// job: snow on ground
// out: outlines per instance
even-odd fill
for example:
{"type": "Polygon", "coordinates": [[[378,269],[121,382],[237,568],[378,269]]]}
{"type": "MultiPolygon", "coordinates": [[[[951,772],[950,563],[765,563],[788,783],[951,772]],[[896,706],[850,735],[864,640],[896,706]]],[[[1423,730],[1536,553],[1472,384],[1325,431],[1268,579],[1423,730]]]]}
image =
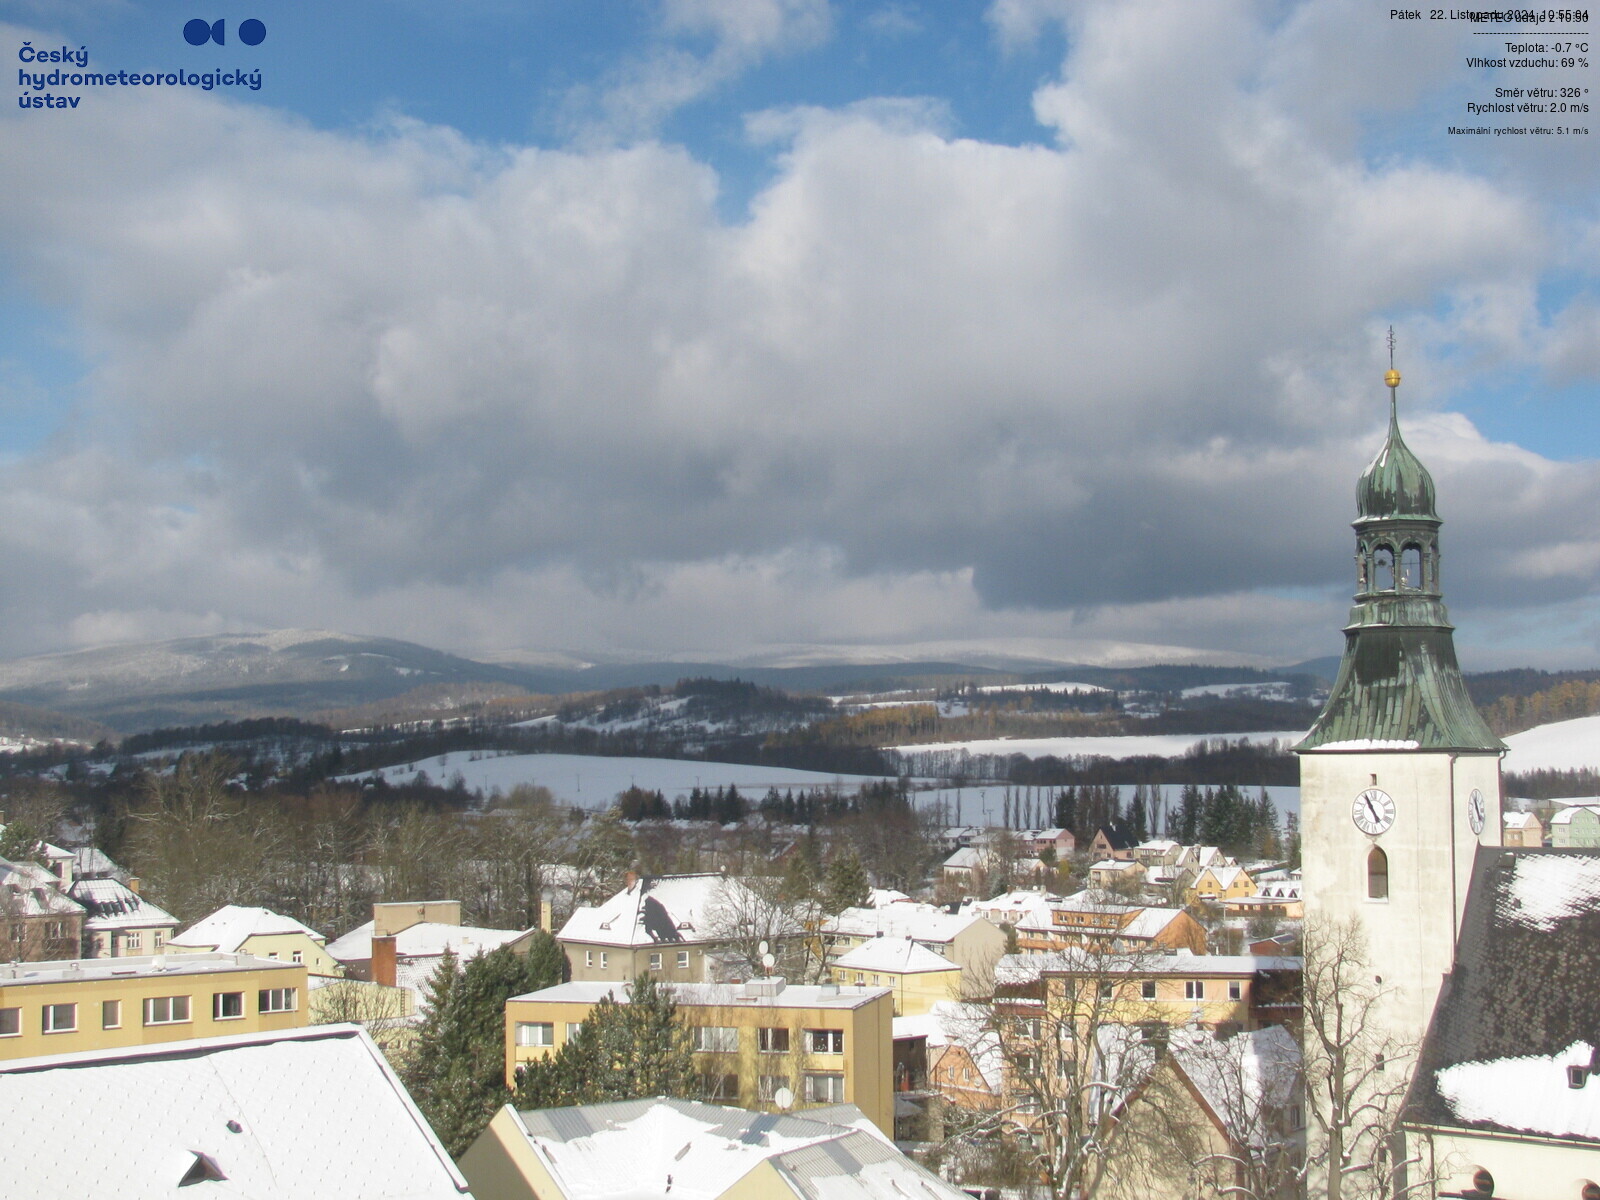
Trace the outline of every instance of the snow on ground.
{"type": "Polygon", "coordinates": [[[1244,696],[1275,699],[1289,699],[1292,688],[1290,683],[1278,681],[1242,683],[1222,683],[1196,686],[1183,689],[1180,694],[1184,699],[1205,696],[1215,697],[1244,696]]]}
{"type": "Polygon", "coordinates": [[[1122,759],[1148,755],[1171,757],[1181,756],[1197,744],[1214,741],[1263,743],[1274,740],[1287,745],[1297,743],[1306,735],[1304,730],[1205,735],[1185,734],[1084,737],[1006,738],[888,747],[894,752],[906,757],[945,752],[954,754],[963,751],[971,755],[1023,755],[1028,758],[1094,756],[1122,759]]]}
{"type": "Polygon", "coordinates": [[[1600,769],[1600,714],[1540,726],[1505,738],[1510,750],[1503,761],[1503,769],[1510,772],[1528,772],[1541,769],[1553,770],[1600,769]]]}
{"type": "Polygon", "coordinates": [[[631,786],[662,791],[669,801],[697,786],[708,788],[735,786],[751,800],[759,800],[769,787],[801,789],[841,785],[848,788],[875,781],[875,777],[831,774],[776,767],[641,757],[607,757],[544,753],[474,757],[470,752],[457,752],[341,778],[354,781],[381,774],[391,785],[412,782],[421,771],[435,784],[450,786],[458,772],[468,790],[488,796],[497,789],[503,794],[520,784],[538,784],[549,788],[559,802],[600,808],[631,786]]]}

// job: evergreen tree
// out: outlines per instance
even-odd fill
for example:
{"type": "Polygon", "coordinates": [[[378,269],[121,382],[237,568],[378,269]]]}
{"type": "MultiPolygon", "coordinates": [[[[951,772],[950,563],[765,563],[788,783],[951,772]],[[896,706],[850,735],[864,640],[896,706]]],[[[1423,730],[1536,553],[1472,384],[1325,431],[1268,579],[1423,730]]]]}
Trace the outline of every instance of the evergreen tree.
{"type": "Polygon", "coordinates": [[[560,1107],[659,1096],[694,1098],[702,1091],[694,1064],[690,1031],[676,1020],[676,1005],[669,988],[659,984],[651,975],[642,973],[634,979],[626,1004],[605,996],[593,1007],[575,1035],[557,1052],[518,1069],[515,1103],[523,1109],[560,1107]]]}
{"type": "Polygon", "coordinates": [[[823,902],[828,912],[834,914],[841,912],[846,908],[864,906],[869,899],[870,885],[865,871],[859,859],[853,852],[837,855],[829,864],[825,878],[823,902]]]}
{"type": "Polygon", "coordinates": [[[427,984],[427,1010],[411,1053],[401,1066],[401,1076],[416,1103],[453,1157],[462,1155],[510,1095],[504,1084],[505,1004],[510,997],[560,983],[567,972],[565,955],[550,933],[536,931],[526,957],[505,946],[469,960],[458,972],[456,956],[447,952],[427,984]]]}

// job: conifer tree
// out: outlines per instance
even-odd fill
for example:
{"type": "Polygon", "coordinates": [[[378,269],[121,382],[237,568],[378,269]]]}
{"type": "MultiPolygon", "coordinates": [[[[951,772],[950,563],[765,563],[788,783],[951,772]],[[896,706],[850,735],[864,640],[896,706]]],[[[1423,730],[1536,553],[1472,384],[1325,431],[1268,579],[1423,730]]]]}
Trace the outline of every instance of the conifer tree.
{"type": "Polygon", "coordinates": [[[828,865],[824,887],[824,904],[829,913],[837,914],[846,908],[866,905],[870,895],[870,884],[859,858],[852,852],[837,855],[828,865]]]}
{"type": "Polygon", "coordinates": [[[560,983],[566,973],[566,958],[558,943],[545,931],[537,931],[526,957],[505,946],[469,960],[458,972],[456,956],[447,952],[427,984],[427,1012],[418,1030],[413,1050],[401,1065],[401,1076],[416,1103],[452,1156],[462,1155],[510,1095],[504,1084],[505,1003],[510,997],[560,983]]]}
{"type": "Polygon", "coordinates": [[[643,972],[632,983],[625,1004],[604,996],[590,1011],[578,1030],[555,1054],[533,1061],[518,1070],[515,1103],[520,1110],[560,1107],[660,1096],[696,1098],[702,1090],[695,1068],[689,1029],[676,1020],[676,1005],[670,989],[643,972]]]}

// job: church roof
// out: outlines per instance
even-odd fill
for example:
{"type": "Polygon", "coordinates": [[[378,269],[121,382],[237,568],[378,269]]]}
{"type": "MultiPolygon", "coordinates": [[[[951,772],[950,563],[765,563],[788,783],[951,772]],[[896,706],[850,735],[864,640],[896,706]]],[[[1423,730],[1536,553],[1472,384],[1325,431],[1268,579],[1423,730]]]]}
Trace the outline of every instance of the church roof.
{"type": "Polygon", "coordinates": [[[1358,524],[1369,521],[1397,519],[1416,519],[1437,521],[1434,484],[1429,473],[1403,440],[1398,424],[1394,392],[1391,387],[1391,409],[1388,435],[1384,445],[1359,479],[1357,489],[1358,524]]]}
{"type": "Polygon", "coordinates": [[[1593,982],[1600,977],[1600,856],[1589,850],[1483,847],[1477,853],[1452,971],[1442,989],[1423,1048],[1409,1106],[1418,1123],[1600,1142],[1600,990],[1593,982]]]}
{"type": "Polygon", "coordinates": [[[1297,751],[1446,750],[1500,752],[1506,747],[1488,728],[1470,698],[1462,678],[1448,628],[1366,626],[1350,641],[1326,707],[1297,751]]]}

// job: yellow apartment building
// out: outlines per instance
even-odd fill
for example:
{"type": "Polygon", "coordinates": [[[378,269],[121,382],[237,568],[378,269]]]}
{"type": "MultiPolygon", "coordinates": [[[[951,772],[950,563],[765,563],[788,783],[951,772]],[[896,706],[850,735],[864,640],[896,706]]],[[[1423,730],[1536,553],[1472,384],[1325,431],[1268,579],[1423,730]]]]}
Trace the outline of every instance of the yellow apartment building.
{"type": "Polygon", "coordinates": [[[892,990],[895,1016],[914,1016],[929,1012],[935,1004],[961,996],[962,974],[961,967],[908,937],[884,937],[868,940],[833,960],[830,970],[833,980],[841,985],[886,986],[892,990]]]}
{"type": "Polygon", "coordinates": [[[0,965],[0,1060],[94,1050],[127,1048],[186,1039],[293,1029],[307,1025],[305,966],[259,959],[247,955],[214,953],[74,960],[0,965]]]}
{"type": "MultiPolygon", "coordinates": [[[[893,1136],[893,1034],[892,997],[889,988],[824,985],[789,985],[774,977],[741,984],[697,984],[672,987],[680,1021],[692,1028],[697,1066],[706,1083],[706,1098],[768,1112],[850,1103],[856,1105],[888,1138],[893,1136]]],[[[576,981],[509,999],[506,1009],[506,1073],[512,1086],[518,1065],[557,1052],[575,1033],[592,1008],[608,994],[625,1001],[626,985],[603,981],[576,981]]]]}

